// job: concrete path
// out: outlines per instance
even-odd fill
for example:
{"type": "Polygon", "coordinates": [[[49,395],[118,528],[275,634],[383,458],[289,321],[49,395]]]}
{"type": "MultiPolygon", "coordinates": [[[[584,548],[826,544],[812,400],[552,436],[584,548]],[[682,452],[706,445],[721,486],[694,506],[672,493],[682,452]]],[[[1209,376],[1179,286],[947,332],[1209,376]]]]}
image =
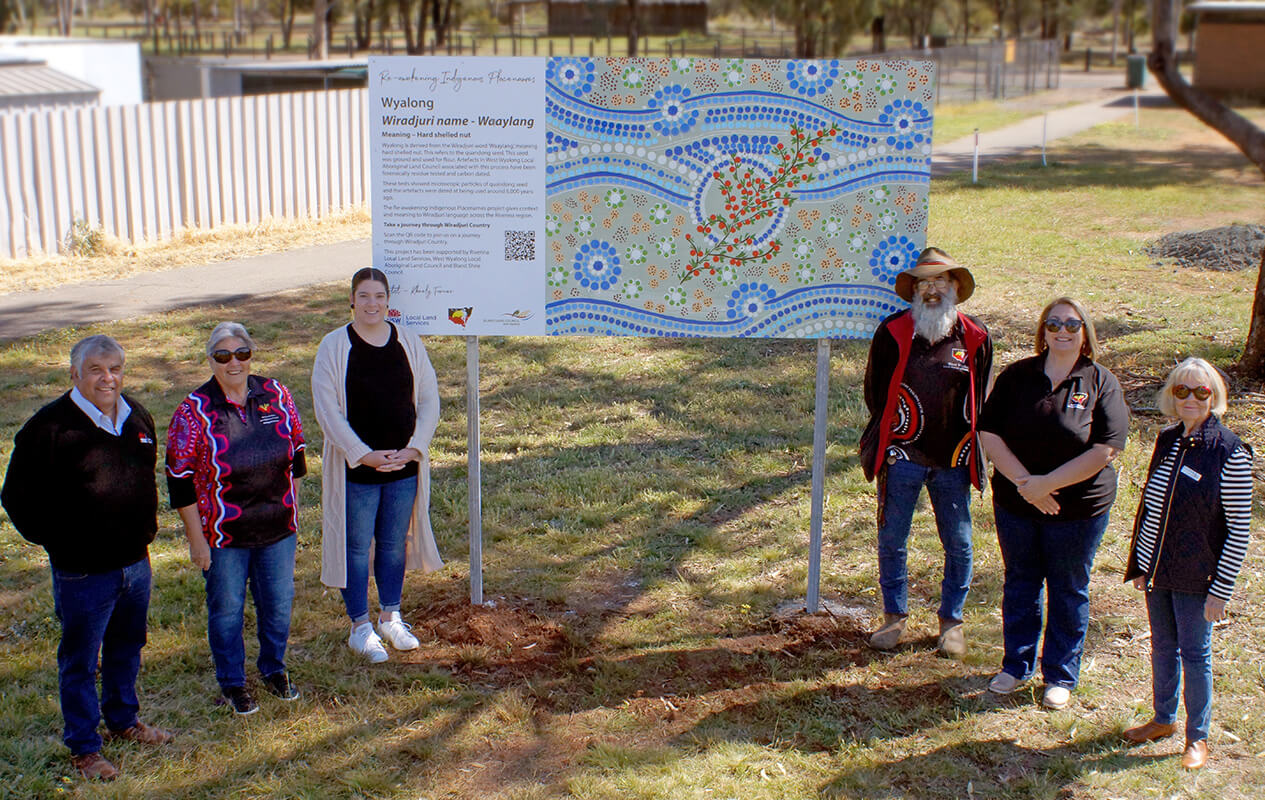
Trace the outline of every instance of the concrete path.
{"type": "MultiPolygon", "coordinates": [[[[131,318],[185,307],[230,304],[250,297],[334,281],[346,281],[356,269],[371,262],[371,242],[364,239],[133,276],[125,279],[82,283],[45,290],[0,295],[0,340],[9,340],[56,328],[131,318]]],[[[1052,141],[1132,113],[1132,94],[1121,87],[1111,88],[1121,80],[1099,75],[1097,84],[1083,87],[1095,100],[1048,112],[1047,140],[1052,141]]],[[[1013,126],[980,134],[981,162],[1039,152],[1042,121],[1039,111],[1035,117],[1013,126]]],[[[933,147],[932,175],[970,167],[975,137],[971,136],[933,147]]],[[[1147,104],[1158,102],[1164,95],[1156,88],[1142,95],[1147,104]]]]}
{"type": "MultiPolygon", "coordinates": [[[[1100,90],[1101,99],[1040,113],[1015,125],[979,134],[980,162],[1027,155],[1039,156],[1044,129],[1047,143],[1082,132],[1096,125],[1132,115],[1134,110],[1134,93],[1121,88],[1100,90]]],[[[971,170],[975,143],[974,134],[943,144],[933,144],[932,176],[961,169],[971,170]]],[[[1138,93],[1138,106],[1145,107],[1170,102],[1162,90],[1154,86],[1138,93]]]]}

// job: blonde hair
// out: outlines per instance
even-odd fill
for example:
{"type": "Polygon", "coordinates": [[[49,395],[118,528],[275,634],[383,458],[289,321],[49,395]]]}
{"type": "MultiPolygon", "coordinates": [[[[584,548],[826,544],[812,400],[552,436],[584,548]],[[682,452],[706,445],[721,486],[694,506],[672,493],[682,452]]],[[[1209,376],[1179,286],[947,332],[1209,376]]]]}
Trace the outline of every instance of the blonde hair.
{"type": "Polygon", "coordinates": [[[1186,379],[1197,375],[1197,383],[1205,383],[1212,389],[1211,402],[1211,412],[1218,416],[1224,414],[1228,406],[1228,388],[1219,370],[1202,358],[1190,357],[1178,364],[1169,374],[1157,398],[1157,406],[1164,415],[1177,418],[1176,399],[1172,393],[1172,388],[1180,383],[1189,386],[1186,379]]]}
{"type": "Polygon", "coordinates": [[[1096,361],[1100,350],[1092,320],[1082,304],[1073,298],[1064,296],[1056,299],[1047,304],[1042,311],[1036,326],[1034,350],[1036,355],[1042,355],[1047,349],[1044,326],[1053,308],[1060,305],[1066,305],[1073,308],[1083,323],[1082,329],[1084,333],[1081,349],[1081,354],[1086,356],[1092,361],[1096,361]]]}

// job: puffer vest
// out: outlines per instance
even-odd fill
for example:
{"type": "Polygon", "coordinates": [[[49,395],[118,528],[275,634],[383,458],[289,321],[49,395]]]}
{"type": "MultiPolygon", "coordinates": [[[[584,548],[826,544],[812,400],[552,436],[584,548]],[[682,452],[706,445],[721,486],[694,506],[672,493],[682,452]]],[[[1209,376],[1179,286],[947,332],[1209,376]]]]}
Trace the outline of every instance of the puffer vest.
{"type": "Polygon", "coordinates": [[[1136,515],[1130,556],[1125,581],[1145,576],[1148,587],[1206,595],[1213,582],[1228,530],[1221,502],[1221,472],[1234,450],[1242,444],[1240,438],[1211,415],[1191,437],[1182,437],[1183,423],[1164,429],[1158,437],[1148,470],[1148,482],[1177,439],[1181,442],[1164,495],[1150,572],[1143,572],[1137,563],[1136,548],[1144,517],[1148,510],[1145,504],[1145,489],[1136,515]]]}

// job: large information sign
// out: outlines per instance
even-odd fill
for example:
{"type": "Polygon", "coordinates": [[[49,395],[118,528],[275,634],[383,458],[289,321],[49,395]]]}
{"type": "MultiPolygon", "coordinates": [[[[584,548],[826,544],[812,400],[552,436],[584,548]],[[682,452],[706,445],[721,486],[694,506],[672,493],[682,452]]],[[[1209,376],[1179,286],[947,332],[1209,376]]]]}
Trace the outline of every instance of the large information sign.
{"type": "Polygon", "coordinates": [[[427,334],[555,334],[817,338],[868,337],[881,318],[904,305],[891,289],[897,273],[912,265],[925,240],[934,88],[932,62],[896,60],[780,60],[387,57],[370,59],[371,132],[374,138],[374,259],[393,278],[393,303],[406,323],[427,334]]]}
{"type": "Polygon", "coordinates": [[[473,59],[385,57],[370,59],[370,131],[372,138],[373,258],[393,282],[392,306],[402,322],[425,333],[544,334],[544,260],[539,245],[543,238],[545,192],[545,80],[543,59],[473,59]]]}

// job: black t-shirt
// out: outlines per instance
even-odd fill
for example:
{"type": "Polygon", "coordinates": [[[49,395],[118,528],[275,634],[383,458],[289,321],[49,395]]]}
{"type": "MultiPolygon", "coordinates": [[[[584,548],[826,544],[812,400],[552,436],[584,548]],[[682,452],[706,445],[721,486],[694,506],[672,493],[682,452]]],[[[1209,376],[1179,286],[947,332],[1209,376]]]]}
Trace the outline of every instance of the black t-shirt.
{"type": "MultiPolygon", "coordinates": [[[[1029,472],[1035,475],[1046,474],[1100,443],[1123,450],[1129,430],[1129,413],[1118,381],[1109,370],[1082,356],[1065,380],[1053,389],[1044,371],[1046,354],[1017,361],[1000,373],[988,398],[978,425],[980,430],[998,435],[1029,472]]],[[[1109,464],[1090,479],[1058,489],[1055,496],[1061,511],[1052,517],[1044,515],[1019,494],[1016,486],[998,470],[993,470],[994,501],[1008,511],[1021,516],[1063,520],[1085,520],[1109,511],[1116,494],[1116,473],[1109,464]]]]}
{"type": "Polygon", "coordinates": [[[914,336],[899,390],[897,412],[887,454],[902,457],[925,466],[938,467],[958,466],[954,456],[968,451],[961,447],[970,434],[970,373],[961,325],[957,324],[949,336],[933,344],[918,335],[914,336]]]}
{"type": "MultiPolygon", "coordinates": [[[[405,448],[412,437],[416,422],[416,406],[414,402],[414,377],[396,328],[392,324],[390,338],[384,346],[378,347],[364,341],[349,324],[346,329],[351,345],[348,359],[346,383],[348,423],[360,439],[373,450],[405,448]]],[[[418,462],[412,461],[401,470],[383,473],[363,464],[347,468],[347,481],[360,484],[380,484],[418,475],[418,462]]]]}

